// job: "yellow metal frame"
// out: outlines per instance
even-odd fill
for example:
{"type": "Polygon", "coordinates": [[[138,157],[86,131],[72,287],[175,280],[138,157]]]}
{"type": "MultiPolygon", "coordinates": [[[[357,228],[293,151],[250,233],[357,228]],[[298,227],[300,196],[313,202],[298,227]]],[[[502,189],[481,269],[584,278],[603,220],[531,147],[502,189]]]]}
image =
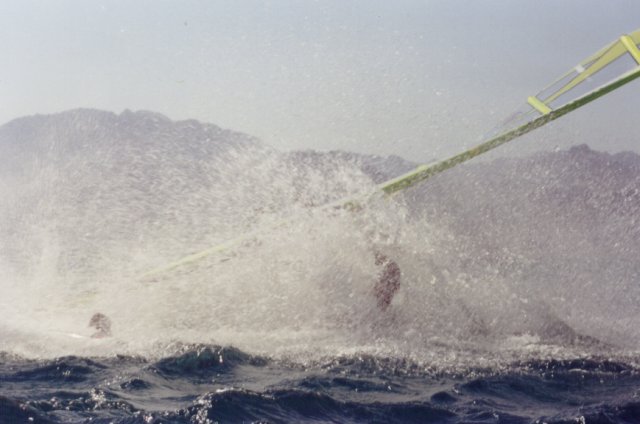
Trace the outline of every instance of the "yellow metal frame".
{"type": "Polygon", "coordinates": [[[625,47],[639,65],[640,65],[640,51],[637,46],[633,39],[629,36],[625,35],[620,38],[620,40],[625,47]]]}
{"type": "Polygon", "coordinates": [[[552,110],[551,108],[534,96],[530,96],[527,100],[528,103],[542,114],[545,115],[551,112],[552,110]]]}
{"type": "MultiPolygon", "coordinates": [[[[633,55],[632,51],[634,47],[637,52],[637,44],[640,44],[640,29],[624,36],[610,44],[582,62],[578,65],[586,70],[580,73],[562,88],[543,100],[544,104],[549,104],[561,96],[604,68],[624,54],[629,53],[633,55]]],[[[565,74],[561,79],[565,78],[569,74],[565,74]]],[[[635,56],[633,57],[640,63],[635,56]]]]}

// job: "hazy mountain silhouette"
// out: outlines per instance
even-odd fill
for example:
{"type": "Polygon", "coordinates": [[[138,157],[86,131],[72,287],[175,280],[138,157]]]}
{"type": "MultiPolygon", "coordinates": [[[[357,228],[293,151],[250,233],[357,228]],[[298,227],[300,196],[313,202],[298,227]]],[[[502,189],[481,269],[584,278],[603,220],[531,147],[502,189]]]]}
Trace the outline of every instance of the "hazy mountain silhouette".
{"type": "MultiPolygon", "coordinates": [[[[268,190],[270,181],[282,192],[289,183],[301,192],[307,187],[312,174],[315,180],[324,177],[334,185],[319,197],[327,198],[350,194],[342,180],[335,175],[349,169],[378,183],[408,171],[416,165],[397,156],[383,157],[338,151],[328,152],[307,151],[279,152],[250,136],[193,120],[175,122],[160,114],[144,111],[115,113],[86,109],[78,109],[51,115],[39,115],[17,119],[0,127],[0,175],[4,175],[5,183],[46,171],[66,186],[81,185],[85,191],[102,187],[100,191],[133,189],[138,197],[151,192],[191,193],[194,184],[208,187],[221,183],[232,192],[216,194],[237,196],[243,189],[251,193],[260,179],[260,191],[268,190]]],[[[523,229],[527,220],[548,221],[555,226],[583,225],[595,231],[613,220],[629,220],[635,230],[618,235],[622,237],[637,236],[636,214],[640,200],[640,156],[630,152],[611,154],[594,151],[583,145],[564,151],[540,153],[527,158],[505,158],[483,163],[465,164],[436,177],[407,192],[413,210],[435,217],[446,217],[452,226],[463,232],[477,231],[483,238],[501,244],[504,240],[489,231],[506,231],[504,226],[523,229]]],[[[272,203],[267,195],[255,194],[259,202],[272,203]]],[[[290,198],[305,197],[299,193],[289,193],[290,198]]],[[[309,203],[321,203],[320,198],[309,203]]],[[[525,237],[521,230],[518,237],[525,237]]]]}
{"type": "Polygon", "coordinates": [[[83,262],[82,256],[106,257],[161,239],[168,258],[182,256],[187,248],[196,250],[208,247],[215,240],[222,241],[247,231],[265,214],[284,214],[283,210],[296,205],[303,207],[318,205],[353,194],[371,182],[366,172],[379,181],[399,169],[408,169],[412,166],[398,158],[384,158],[343,153],[279,152],[250,136],[193,120],[175,122],[158,113],[125,111],[119,114],[97,110],[79,109],[60,113],[19,118],[0,127],[0,195],[5,201],[0,207],[0,235],[6,242],[0,248],[0,256],[22,257],[25,262],[40,254],[44,241],[61,247],[64,264],[83,262]]]}

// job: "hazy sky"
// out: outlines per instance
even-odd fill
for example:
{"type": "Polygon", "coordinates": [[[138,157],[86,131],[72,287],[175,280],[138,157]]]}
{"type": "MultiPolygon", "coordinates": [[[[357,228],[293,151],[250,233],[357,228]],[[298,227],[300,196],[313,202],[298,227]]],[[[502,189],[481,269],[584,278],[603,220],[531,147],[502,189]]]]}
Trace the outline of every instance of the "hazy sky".
{"type": "MultiPolygon", "coordinates": [[[[255,135],[280,149],[340,149],[381,154],[397,154],[420,162],[450,154],[474,143],[542,87],[609,42],[640,27],[640,0],[361,0],[183,1],[141,0],[103,1],[83,0],[0,0],[0,124],[20,116],[89,107],[121,112],[124,108],[154,110],[175,119],[194,118],[255,135]]],[[[640,149],[636,117],[640,106],[640,82],[635,82],[578,112],[526,137],[502,152],[565,147],[584,142],[603,150],[640,149]]]]}

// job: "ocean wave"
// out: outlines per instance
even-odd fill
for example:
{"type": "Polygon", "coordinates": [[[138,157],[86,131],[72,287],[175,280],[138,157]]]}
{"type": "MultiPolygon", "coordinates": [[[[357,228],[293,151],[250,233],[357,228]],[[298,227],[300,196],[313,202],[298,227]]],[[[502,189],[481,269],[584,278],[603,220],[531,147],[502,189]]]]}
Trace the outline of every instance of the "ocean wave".
{"type": "Polygon", "coordinates": [[[158,359],[129,356],[90,358],[72,356],[40,361],[5,354],[0,357],[0,383],[4,390],[0,402],[0,421],[56,423],[96,422],[144,423],[273,422],[350,422],[354,423],[437,422],[531,422],[538,420],[551,423],[575,422],[581,417],[590,422],[631,423],[640,416],[640,369],[633,359],[615,361],[602,357],[576,358],[565,360],[545,360],[517,361],[498,369],[467,368],[466,372],[437,370],[406,358],[378,357],[363,354],[337,357],[314,363],[298,363],[249,354],[235,348],[210,345],[184,345],[172,355],[158,359]]]}

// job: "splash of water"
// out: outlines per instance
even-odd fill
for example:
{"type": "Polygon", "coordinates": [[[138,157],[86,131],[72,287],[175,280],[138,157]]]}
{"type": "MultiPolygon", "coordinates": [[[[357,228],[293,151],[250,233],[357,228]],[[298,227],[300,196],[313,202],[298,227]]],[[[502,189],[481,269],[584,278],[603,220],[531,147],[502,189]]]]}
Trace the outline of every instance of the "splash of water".
{"type": "Polygon", "coordinates": [[[322,158],[306,162],[259,145],[241,145],[211,154],[208,143],[102,145],[59,155],[54,145],[49,154],[3,181],[0,231],[4,240],[0,260],[2,349],[29,356],[125,353],[162,356],[175,342],[233,345],[250,352],[302,360],[362,352],[405,357],[444,366],[455,364],[489,365],[525,357],[566,356],[620,352],[637,348],[638,334],[632,305],[620,305],[621,291],[607,297],[596,296],[577,282],[557,283],[540,260],[505,243],[488,254],[486,246],[451,229],[447,217],[418,213],[415,204],[401,199],[374,199],[360,212],[313,207],[374,189],[374,184],[353,160],[322,158]],[[378,311],[372,289],[378,274],[373,252],[380,251],[393,258],[402,270],[402,286],[389,311],[378,311]],[[168,272],[150,281],[138,278],[143,272],[251,230],[258,235],[241,245],[197,263],[168,272]],[[88,319],[98,310],[112,318],[114,337],[98,341],[69,335],[89,336],[88,319]],[[622,320],[614,326],[609,318],[616,307],[622,320]]]}

